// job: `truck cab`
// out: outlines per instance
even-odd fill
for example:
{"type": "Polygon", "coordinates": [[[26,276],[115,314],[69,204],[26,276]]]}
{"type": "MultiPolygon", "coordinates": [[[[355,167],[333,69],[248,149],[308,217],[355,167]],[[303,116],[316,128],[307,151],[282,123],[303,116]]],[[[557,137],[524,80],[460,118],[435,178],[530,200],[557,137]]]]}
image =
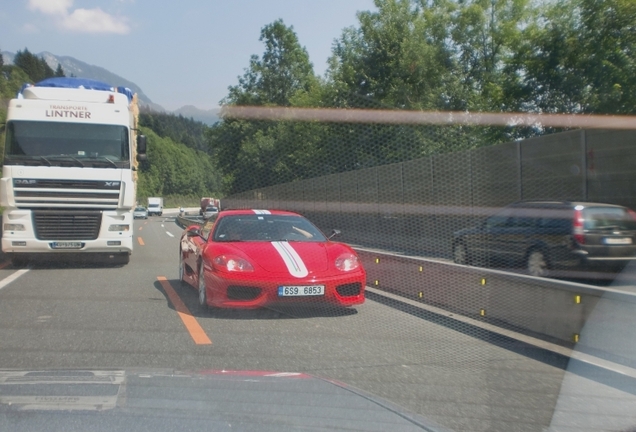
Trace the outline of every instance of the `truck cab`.
{"type": "Polygon", "coordinates": [[[136,137],[136,122],[131,97],[102,83],[74,78],[56,78],[23,88],[18,97],[10,101],[7,113],[5,155],[0,184],[0,205],[4,206],[2,248],[17,265],[39,256],[48,254],[89,253],[102,254],[114,261],[127,263],[132,252],[132,211],[136,204],[135,151],[139,159],[145,158],[145,137],[136,137]]]}

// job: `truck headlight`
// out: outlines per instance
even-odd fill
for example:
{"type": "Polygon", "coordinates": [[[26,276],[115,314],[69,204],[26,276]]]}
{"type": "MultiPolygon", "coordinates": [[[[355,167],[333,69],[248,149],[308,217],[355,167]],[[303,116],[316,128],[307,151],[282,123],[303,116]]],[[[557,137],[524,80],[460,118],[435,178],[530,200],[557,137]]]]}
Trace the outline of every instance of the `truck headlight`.
{"type": "Polygon", "coordinates": [[[126,224],[127,225],[110,225],[109,227],[109,231],[129,231],[130,227],[130,226],[126,224]]]}
{"type": "Polygon", "coordinates": [[[25,231],[25,226],[22,224],[17,224],[5,223],[4,226],[4,231],[25,231]]]}

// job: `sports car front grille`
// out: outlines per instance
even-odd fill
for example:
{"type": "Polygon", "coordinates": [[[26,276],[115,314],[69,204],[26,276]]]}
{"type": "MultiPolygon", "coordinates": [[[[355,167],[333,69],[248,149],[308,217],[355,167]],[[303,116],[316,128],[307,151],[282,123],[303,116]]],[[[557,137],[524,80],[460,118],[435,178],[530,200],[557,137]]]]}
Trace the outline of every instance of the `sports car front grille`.
{"type": "Polygon", "coordinates": [[[361,290],[361,284],[358,282],[352,283],[340,285],[336,287],[336,290],[339,295],[344,297],[355,296],[359,295],[361,290]]]}
{"type": "Polygon", "coordinates": [[[261,293],[261,288],[249,286],[238,286],[230,285],[227,290],[227,295],[228,299],[235,300],[252,300],[258,297],[261,293]]]}

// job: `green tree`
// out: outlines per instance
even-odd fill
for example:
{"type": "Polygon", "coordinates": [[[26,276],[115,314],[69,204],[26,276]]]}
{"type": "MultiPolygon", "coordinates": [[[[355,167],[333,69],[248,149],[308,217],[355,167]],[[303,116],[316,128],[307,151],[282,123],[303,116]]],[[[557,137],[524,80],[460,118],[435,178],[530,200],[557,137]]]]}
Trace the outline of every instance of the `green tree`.
{"type": "MultiPolygon", "coordinates": [[[[306,142],[287,139],[285,126],[269,122],[260,122],[230,119],[226,119],[208,131],[209,148],[219,166],[225,174],[224,183],[229,191],[246,190],[262,183],[271,184],[296,178],[306,142]]],[[[296,95],[309,92],[320,83],[314,74],[306,49],[301,46],[292,27],[286,27],[281,19],[263,27],[260,38],[266,48],[261,58],[255,55],[250,58],[249,66],[237,85],[229,87],[229,94],[221,103],[233,105],[264,105],[291,106],[296,95]]]]}
{"type": "Polygon", "coordinates": [[[265,51],[261,59],[254,54],[250,59],[250,65],[243,76],[239,78],[239,85],[229,87],[229,94],[222,103],[234,105],[267,105],[288,106],[293,95],[300,90],[307,90],[316,79],[306,49],[301,46],[292,26],[286,27],[282,20],[278,20],[262,28],[260,39],[265,45],[265,51]]]}
{"type": "Polygon", "coordinates": [[[176,115],[145,110],[140,113],[139,121],[141,126],[149,127],[161,137],[170,137],[174,142],[179,142],[190,148],[205,151],[207,150],[207,142],[206,133],[208,126],[191,118],[186,118],[181,115],[176,115]]]}
{"type": "Polygon", "coordinates": [[[23,70],[13,65],[5,65],[2,69],[2,73],[0,73],[0,98],[5,100],[13,98],[21,88],[23,84],[30,81],[29,78],[23,70]]]}
{"type": "Polygon", "coordinates": [[[524,77],[519,89],[520,98],[528,110],[546,112],[621,114],[630,114],[636,111],[633,101],[636,96],[636,33],[634,29],[636,22],[636,3],[630,0],[561,0],[547,5],[542,12],[542,25],[533,26],[526,31],[525,43],[521,47],[516,56],[518,75],[524,77]]]}
{"type": "Polygon", "coordinates": [[[138,198],[141,202],[149,196],[181,195],[186,196],[204,196],[219,193],[221,186],[221,175],[208,154],[192,149],[167,137],[162,138],[146,127],[142,127],[141,132],[147,136],[148,144],[148,160],[141,164],[139,173],[138,198]]]}
{"type": "Polygon", "coordinates": [[[60,63],[58,63],[58,65],[54,73],[54,76],[57,77],[65,77],[65,74],[62,67],[60,63]]]}
{"type": "Polygon", "coordinates": [[[55,73],[52,68],[48,65],[44,59],[33,54],[26,48],[24,49],[26,50],[17,52],[14,58],[14,64],[25,72],[33,82],[37,82],[47,78],[55,76],[55,73]]]}
{"type": "Polygon", "coordinates": [[[347,28],[334,45],[328,76],[343,99],[336,105],[362,107],[378,107],[408,109],[431,109],[450,108],[452,104],[446,91],[452,79],[453,66],[447,47],[443,45],[444,35],[439,35],[438,13],[429,8],[426,13],[411,0],[376,0],[375,4],[378,10],[374,12],[367,11],[358,13],[360,28],[347,28]]]}

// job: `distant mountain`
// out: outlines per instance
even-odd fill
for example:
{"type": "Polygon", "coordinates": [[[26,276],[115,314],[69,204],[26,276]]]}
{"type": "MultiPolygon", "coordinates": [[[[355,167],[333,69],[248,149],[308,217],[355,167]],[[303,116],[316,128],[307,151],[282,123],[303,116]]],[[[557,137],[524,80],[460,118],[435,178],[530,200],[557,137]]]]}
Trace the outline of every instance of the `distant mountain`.
{"type": "MultiPolygon", "coordinates": [[[[73,75],[79,77],[99,80],[110,84],[114,86],[124,86],[129,88],[138,95],[140,105],[145,106],[153,110],[158,111],[165,112],[166,110],[158,104],[152,102],[148,96],[146,96],[138,85],[101,67],[88,64],[69,56],[57,56],[48,52],[40,52],[37,56],[42,57],[54,71],[60,63],[66,76],[73,75]]],[[[16,53],[1,51],[5,64],[12,64],[16,53]]]]}
{"type": "Polygon", "coordinates": [[[186,118],[190,118],[208,125],[212,125],[220,120],[219,115],[219,109],[202,110],[191,105],[186,105],[174,111],[174,114],[181,115],[186,118]]]}

